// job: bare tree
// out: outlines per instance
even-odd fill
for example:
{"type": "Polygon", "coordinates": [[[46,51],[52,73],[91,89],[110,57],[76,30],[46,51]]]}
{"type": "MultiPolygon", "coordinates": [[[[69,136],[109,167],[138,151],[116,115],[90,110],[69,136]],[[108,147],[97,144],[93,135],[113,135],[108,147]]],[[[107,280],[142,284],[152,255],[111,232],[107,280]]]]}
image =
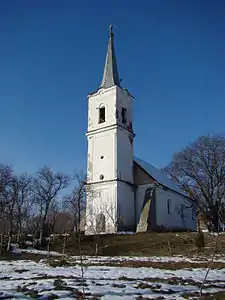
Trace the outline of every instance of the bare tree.
{"type": "Polygon", "coordinates": [[[25,217],[29,212],[28,197],[31,201],[30,194],[31,188],[31,184],[32,178],[24,174],[17,176],[14,174],[12,169],[8,167],[3,168],[5,169],[1,169],[1,190],[0,194],[1,204],[1,220],[4,221],[5,229],[7,229],[10,239],[13,233],[21,234],[22,228],[22,224],[25,217]]]}
{"type": "Polygon", "coordinates": [[[57,197],[59,195],[60,191],[64,189],[68,186],[69,182],[69,177],[62,173],[57,172],[55,173],[49,168],[46,166],[39,170],[34,180],[33,190],[36,204],[37,204],[39,210],[40,232],[39,240],[41,244],[43,241],[43,236],[44,228],[48,212],[50,207],[52,203],[57,197]]]}
{"type": "Polygon", "coordinates": [[[70,194],[65,197],[64,202],[65,208],[69,210],[69,211],[72,215],[73,228],[77,235],[80,233],[81,225],[81,221],[82,217],[84,217],[85,210],[86,196],[87,191],[86,184],[86,175],[82,172],[75,174],[75,186],[70,194]]]}
{"type": "Polygon", "coordinates": [[[192,199],[198,210],[198,211],[203,213],[212,225],[214,231],[216,231],[220,222],[219,213],[219,208],[221,204],[225,199],[225,136],[202,136],[193,143],[188,146],[182,151],[175,154],[170,164],[164,169],[188,195],[192,199]]]}
{"type": "Polygon", "coordinates": [[[112,232],[120,232],[124,230],[123,221],[123,219],[121,215],[119,210],[119,206],[111,203],[110,201],[109,203],[105,203],[105,205],[103,205],[103,210],[105,214],[107,222],[109,223],[112,229],[112,232]]]}
{"type": "Polygon", "coordinates": [[[13,173],[13,171],[11,167],[7,165],[1,164],[0,165],[0,193],[1,197],[4,196],[4,192],[6,188],[11,181],[13,173]]]}
{"type": "Polygon", "coordinates": [[[13,176],[8,189],[7,192],[6,194],[5,192],[6,201],[8,202],[6,211],[7,215],[8,224],[9,228],[8,229],[9,237],[11,238],[12,236],[14,223],[14,219],[16,203],[18,198],[18,187],[17,180],[16,176],[13,176]]]}
{"type": "Polygon", "coordinates": [[[59,205],[57,201],[55,200],[53,200],[50,205],[48,210],[47,217],[46,219],[49,224],[50,233],[55,233],[55,231],[57,216],[59,213],[59,205]]]}
{"type": "Polygon", "coordinates": [[[95,239],[95,255],[97,255],[99,251],[98,247],[99,241],[99,235],[100,233],[105,231],[106,222],[104,213],[103,208],[100,204],[102,203],[97,199],[100,197],[100,193],[97,191],[92,191],[90,184],[86,187],[90,189],[90,191],[88,196],[88,200],[86,206],[86,220],[85,231],[92,235],[94,235],[95,239]]]}
{"type": "Polygon", "coordinates": [[[13,175],[13,171],[11,167],[4,165],[0,165],[0,224],[1,244],[1,254],[2,252],[4,240],[4,235],[7,229],[8,216],[9,206],[10,204],[11,186],[13,175]]]}
{"type": "Polygon", "coordinates": [[[17,230],[17,234],[18,236],[17,241],[19,241],[19,238],[22,232],[22,228],[25,224],[27,219],[31,212],[32,208],[33,201],[32,194],[32,177],[27,175],[28,174],[23,174],[15,178],[15,184],[17,192],[17,196],[15,208],[15,219],[17,230]]]}
{"type": "Polygon", "coordinates": [[[17,232],[18,236],[19,237],[22,232],[22,227],[24,219],[28,217],[27,216],[30,212],[31,207],[32,203],[32,199],[31,188],[32,178],[26,174],[23,174],[19,176],[14,175],[12,178],[9,190],[8,191],[8,199],[10,200],[8,206],[8,210],[9,232],[9,236],[11,237],[13,233],[17,232]]]}
{"type": "Polygon", "coordinates": [[[105,234],[103,233],[109,232],[114,233],[117,228],[122,228],[122,218],[120,218],[115,205],[111,201],[107,202],[102,201],[100,193],[96,190],[94,190],[89,197],[89,200],[87,204],[86,219],[87,217],[86,224],[86,231],[95,236],[95,255],[98,255],[99,251],[99,238],[100,234],[105,234]]]}

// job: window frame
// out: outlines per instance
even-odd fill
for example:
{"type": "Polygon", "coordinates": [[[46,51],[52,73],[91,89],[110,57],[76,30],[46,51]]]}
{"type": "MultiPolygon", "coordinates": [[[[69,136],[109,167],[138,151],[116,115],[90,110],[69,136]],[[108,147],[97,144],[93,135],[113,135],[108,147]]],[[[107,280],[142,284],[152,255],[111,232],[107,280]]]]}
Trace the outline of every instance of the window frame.
{"type": "Polygon", "coordinates": [[[171,215],[171,211],[172,201],[169,197],[169,199],[167,199],[167,211],[168,215],[171,215]]]}
{"type": "Polygon", "coordinates": [[[192,220],[196,220],[196,212],[195,209],[196,211],[195,207],[192,207],[192,220]]]}
{"type": "Polygon", "coordinates": [[[125,124],[127,123],[127,108],[123,107],[122,108],[121,116],[122,118],[122,123],[125,124]]]}
{"type": "Polygon", "coordinates": [[[183,220],[184,218],[184,210],[185,206],[182,202],[180,211],[181,217],[183,220]]]}
{"type": "Polygon", "coordinates": [[[100,124],[105,123],[106,119],[106,111],[105,106],[101,106],[100,108],[99,106],[98,115],[99,113],[98,119],[98,123],[100,124]]]}

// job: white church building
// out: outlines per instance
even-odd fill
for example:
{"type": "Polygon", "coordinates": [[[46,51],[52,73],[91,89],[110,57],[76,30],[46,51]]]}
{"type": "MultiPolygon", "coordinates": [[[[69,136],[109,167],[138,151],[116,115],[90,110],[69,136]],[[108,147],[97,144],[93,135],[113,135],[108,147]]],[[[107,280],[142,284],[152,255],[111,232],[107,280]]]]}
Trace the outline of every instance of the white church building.
{"type": "Polygon", "coordinates": [[[86,134],[88,142],[88,147],[86,217],[85,234],[106,233],[114,233],[122,231],[131,231],[136,232],[170,230],[196,230],[196,217],[189,198],[161,171],[152,165],[134,156],[133,151],[133,145],[135,136],[132,124],[132,108],[133,98],[129,91],[121,86],[116,60],[112,27],[110,25],[109,39],[104,71],[100,87],[94,92],[88,95],[88,129],[86,134]]]}

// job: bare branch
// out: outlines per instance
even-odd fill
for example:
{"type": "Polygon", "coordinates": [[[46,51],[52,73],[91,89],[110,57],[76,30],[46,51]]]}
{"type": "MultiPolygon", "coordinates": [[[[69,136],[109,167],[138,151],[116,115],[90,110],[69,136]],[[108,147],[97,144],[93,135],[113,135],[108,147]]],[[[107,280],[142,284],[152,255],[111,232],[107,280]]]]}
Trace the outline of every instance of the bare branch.
{"type": "Polygon", "coordinates": [[[164,169],[169,176],[176,181],[177,184],[186,192],[188,196],[192,198],[200,212],[203,213],[212,224],[215,232],[217,229],[219,221],[219,207],[221,202],[225,201],[225,136],[205,136],[199,138],[180,152],[175,154],[171,163],[164,169]]]}
{"type": "Polygon", "coordinates": [[[62,173],[57,172],[55,173],[49,168],[45,166],[37,172],[37,175],[33,183],[33,189],[35,201],[39,208],[39,216],[41,225],[40,228],[40,243],[43,239],[43,233],[44,227],[49,209],[52,203],[56,199],[59,194],[61,190],[65,189],[69,184],[70,180],[68,176],[62,173]]]}

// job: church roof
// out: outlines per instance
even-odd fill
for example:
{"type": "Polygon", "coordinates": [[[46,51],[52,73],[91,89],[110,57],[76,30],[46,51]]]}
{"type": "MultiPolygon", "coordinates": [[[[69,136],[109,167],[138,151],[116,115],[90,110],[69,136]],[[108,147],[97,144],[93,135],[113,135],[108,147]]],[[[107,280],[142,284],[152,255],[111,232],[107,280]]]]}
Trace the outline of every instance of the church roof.
{"type": "Polygon", "coordinates": [[[100,88],[108,88],[116,85],[119,86],[120,86],[120,82],[118,70],[116,60],[116,58],[114,46],[114,35],[112,29],[112,25],[110,25],[109,34],[109,39],[107,52],[104,70],[102,81],[100,88]]]}
{"type": "Polygon", "coordinates": [[[134,160],[138,165],[154,179],[160,184],[182,195],[186,197],[188,197],[185,192],[184,192],[166,175],[162,171],[151,164],[147,162],[135,157],[134,160]]]}

